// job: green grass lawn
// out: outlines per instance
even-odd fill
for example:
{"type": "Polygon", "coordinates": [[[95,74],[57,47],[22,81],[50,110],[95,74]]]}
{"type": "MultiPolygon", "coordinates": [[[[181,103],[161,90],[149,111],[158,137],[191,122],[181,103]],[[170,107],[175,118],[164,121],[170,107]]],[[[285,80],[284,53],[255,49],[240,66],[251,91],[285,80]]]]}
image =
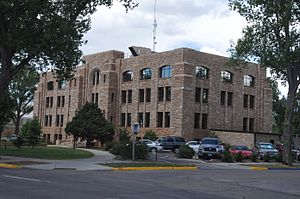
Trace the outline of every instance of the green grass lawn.
{"type": "Polygon", "coordinates": [[[31,158],[50,159],[56,160],[71,159],[89,158],[95,156],[90,152],[77,149],[75,150],[69,148],[51,147],[36,147],[33,149],[30,147],[22,147],[20,151],[18,148],[10,146],[5,149],[3,145],[0,148],[0,155],[3,156],[27,157],[31,158]]]}

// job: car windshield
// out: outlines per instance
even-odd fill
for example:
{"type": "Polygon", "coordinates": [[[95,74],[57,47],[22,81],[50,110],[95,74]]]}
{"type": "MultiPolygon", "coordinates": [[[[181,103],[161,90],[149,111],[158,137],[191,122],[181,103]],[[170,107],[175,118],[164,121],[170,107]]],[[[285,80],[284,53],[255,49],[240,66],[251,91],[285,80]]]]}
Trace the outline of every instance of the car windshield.
{"type": "Polygon", "coordinates": [[[218,145],[218,140],[214,139],[203,139],[201,142],[201,144],[207,144],[218,145]]]}
{"type": "Polygon", "coordinates": [[[274,149],[273,145],[271,144],[260,144],[260,148],[263,149],[274,149]]]}
{"type": "Polygon", "coordinates": [[[250,149],[246,146],[233,146],[232,148],[236,150],[242,150],[245,151],[250,149]]]}

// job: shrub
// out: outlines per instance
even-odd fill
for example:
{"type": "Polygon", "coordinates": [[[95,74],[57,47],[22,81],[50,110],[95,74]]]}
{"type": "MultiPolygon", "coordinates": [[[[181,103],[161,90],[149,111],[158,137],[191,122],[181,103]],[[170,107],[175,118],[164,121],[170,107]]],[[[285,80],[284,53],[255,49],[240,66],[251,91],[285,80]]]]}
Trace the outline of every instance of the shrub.
{"type": "Polygon", "coordinates": [[[153,130],[148,130],[147,132],[146,130],[144,137],[142,138],[147,139],[149,139],[153,141],[157,139],[158,136],[157,135],[155,131],[153,130]]]}
{"type": "Polygon", "coordinates": [[[283,159],[283,154],[281,153],[279,153],[275,158],[276,161],[282,163],[283,159]]]}
{"type": "Polygon", "coordinates": [[[26,142],[25,141],[21,136],[18,136],[17,138],[13,140],[13,145],[15,146],[20,150],[22,145],[26,142]]]}
{"type": "Polygon", "coordinates": [[[257,162],[258,156],[256,153],[252,153],[250,157],[250,160],[253,162],[257,162]]]}
{"type": "Polygon", "coordinates": [[[267,153],[264,157],[264,162],[270,162],[271,158],[271,156],[267,153]]]}
{"type": "Polygon", "coordinates": [[[223,162],[233,162],[233,157],[230,151],[229,152],[230,146],[229,144],[226,144],[224,148],[225,148],[223,155],[221,159],[223,162]]]}
{"type": "Polygon", "coordinates": [[[129,143],[130,141],[130,135],[129,137],[128,133],[126,129],[119,129],[119,135],[118,133],[119,138],[119,142],[125,144],[129,143]]]}
{"type": "MultiPolygon", "coordinates": [[[[147,159],[148,155],[148,147],[145,145],[144,145],[138,144],[140,145],[135,145],[135,159],[147,159]]],[[[120,155],[122,158],[123,159],[132,159],[132,144],[128,144],[126,145],[122,145],[120,148],[120,155]]]]}
{"type": "Polygon", "coordinates": [[[122,150],[124,145],[125,144],[116,144],[114,145],[113,145],[110,151],[113,155],[120,155],[121,148],[122,150]]]}
{"type": "Polygon", "coordinates": [[[241,152],[238,153],[234,155],[234,160],[237,162],[242,162],[244,158],[241,152]]]}
{"type": "Polygon", "coordinates": [[[116,143],[114,141],[110,141],[110,142],[105,143],[105,150],[108,151],[113,148],[113,147],[116,143]]]}
{"type": "Polygon", "coordinates": [[[179,149],[179,153],[177,155],[178,158],[193,158],[194,154],[195,156],[195,151],[193,149],[186,145],[181,145],[179,149]]]}

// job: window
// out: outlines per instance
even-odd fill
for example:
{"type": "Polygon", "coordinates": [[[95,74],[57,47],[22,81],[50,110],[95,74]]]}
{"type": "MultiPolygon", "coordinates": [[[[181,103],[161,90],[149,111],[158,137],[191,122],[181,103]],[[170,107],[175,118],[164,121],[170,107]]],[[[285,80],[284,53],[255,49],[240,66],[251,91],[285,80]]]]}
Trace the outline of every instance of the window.
{"type": "Polygon", "coordinates": [[[249,75],[244,75],[244,86],[253,87],[254,85],[254,77],[253,77],[249,75]]]}
{"type": "Polygon", "coordinates": [[[208,114],[202,114],[202,129],[207,129],[208,127],[208,114]]]}
{"type": "Polygon", "coordinates": [[[247,118],[243,118],[243,131],[247,131],[247,125],[248,119],[247,118]]]}
{"type": "Polygon", "coordinates": [[[250,96],[250,108],[253,109],[254,108],[255,96],[251,95],[250,96]]]}
{"type": "Polygon", "coordinates": [[[121,93],[122,103],[126,103],[126,93],[128,92],[123,90],[121,93]]]}
{"type": "Polygon", "coordinates": [[[200,102],[201,88],[197,87],[196,86],[195,95],[195,102],[200,102]]]}
{"type": "Polygon", "coordinates": [[[163,112],[157,112],[157,127],[162,127],[163,125],[163,112]]]}
{"type": "Polygon", "coordinates": [[[165,128],[169,128],[170,126],[170,112],[165,112],[165,128]]]}
{"type": "Polygon", "coordinates": [[[249,118],[249,131],[252,132],[254,131],[254,118],[249,118]]]}
{"type": "Polygon", "coordinates": [[[127,71],[123,73],[123,82],[132,81],[133,77],[133,72],[131,71],[127,71]]]}
{"type": "Polygon", "coordinates": [[[150,112],[146,112],[145,115],[145,127],[149,127],[150,125],[150,112]]]}
{"type": "Polygon", "coordinates": [[[61,96],[61,107],[64,107],[65,103],[65,96],[61,96]]]}
{"type": "Polygon", "coordinates": [[[228,92],[227,95],[227,106],[232,106],[233,102],[233,93],[232,92],[228,92]]]}
{"type": "Polygon", "coordinates": [[[200,127],[199,120],[200,122],[200,113],[195,113],[194,116],[194,128],[197,129],[200,127]]]}
{"type": "Polygon", "coordinates": [[[151,90],[152,89],[148,88],[146,90],[146,102],[150,102],[151,100],[151,90]]]}
{"type": "Polygon", "coordinates": [[[58,83],[58,89],[65,89],[66,87],[66,80],[59,80],[58,83]]]}
{"type": "Polygon", "coordinates": [[[91,100],[94,104],[95,98],[95,94],[93,92],[92,94],[91,100]]]}
{"type": "Polygon", "coordinates": [[[56,115],[56,127],[60,126],[59,125],[59,115],[56,115]]]}
{"type": "Polygon", "coordinates": [[[73,86],[76,87],[77,82],[76,78],[71,79],[73,80],[73,86]]]}
{"type": "Polygon", "coordinates": [[[59,96],[57,96],[57,107],[60,107],[61,105],[61,97],[59,96]]]}
{"type": "Polygon", "coordinates": [[[144,89],[139,89],[139,102],[144,102],[144,89]]]}
{"type": "Polygon", "coordinates": [[[209,77],[208,69],[202,66],[196,66],[196,68],[195,73],[197,78],[206,79],[210,78],[209,77]]]}
{"type": "Polygon", "coordinates": [[[171,87],[166,87],[166,101],[171,101],[171,87]]]}
{"type": "Polygon", "coordinates": [[[46,97],[46,108],[50,107],[49,106],[50,98],[48,97],[46,97]]]}
{"type": "Polygon", "coordinates": [[[50,106],[52,109],[53,105],[53,97],[50,97],[50,106]]]}
{"type": "Polygon", "coordinates": [[[100,71],[99,70],[95,70],[93,73],[92,80],[92,85],[98,85],[99,83],[100,75],[100,71]]]}
{"type": "Polygon", "coordinates": [[[93,103],[98,104],[99,94],[97,92],[95,95],[95,102],[93,103]]]}
{"type": "Polygon", "coordinates": [[[106,74],[104,74],[103,77],[103,83],[106,83],[106,74]]]}
{"type": "Polygon", "coordinates": [[[138,122],[141,128],[142,126],[143,128],[143,113],[138,113],[138,122]]]}
{"type": "Polygon", "coordinates": [[[47,83],[47,90],[53,90],[54,88],[54,86],[53,81],[51,81],[47,83]]]}
{"type": "Polygon", "coordinates": [[[130,127],[131,125],[131,113],[127,113],[127,127],[130,127]]]}
{"type": "Polygon", "coordinates": [[[209,90],[207,89],[203,89],[202,98],[202,102],[204,103],[208,103],[208,94],[209,90]]]}
{"type": "Polygon", "coordinates": [[[244,108],[248,108],[248,95],[245,95],[244,93],[243,106],[244,108]]]}
{"type": "Polygon", "coordinates": [[[128,96],[127,101],[128,103],[132,103],[132,90],[128,90],[128,96]]]}
{"type": "Polygon", "coordinates": [[[172,77],[172,66],[168,65],[161,67],[160,72],[160,77],[163,78],[168,78],[172,77]]]}
{"type": "Polygon", "coordinates": [[[152,72],[150,68],[146,68],[140,71],[140,79],[142,80],[147,79],[151,79],[152,75],[152,72]]]}
{"type": "Polygon", "coordinates": [[[53,126],[52,125],[52,115],[49,115],[49,127],[53,126]]]}
{"type": "Polygon", "coordinates": [[[232,83],[232,73],[231,73],[227,71],[222,71],[221,74],[221,78],[222,82],[228,83],[232,83]]]}
{"type": "Polygon", "coordinates": [[[48,124],[48,114],[47,116],[46,114],[44,123],[47,128],[48,124]]]}
{"type": "Polygon", "coordinates": [[[120,124],[123,128],[125,125],[125,118],[126,114],[125,113],[121,113],[121,124],[120,124]]]}
{"type": "Polygon", "coordinates": [[[164,87],[159,87],[158,90],[158,101],[163,101],[164,99],[164,87]]]}
{"type": "Polygon", "coordinates": [[[111,93],[111,102],[115,101],[114,100],[114,93],[111,93]]]}
{"type": "Polygon", "coordinates": [[[64,120],[64,115],[59,116],[61,117],[60,120],[60,126],[63,126],[64,120]]]}
{"type": "Polygon", "coordinates": [[[225,98],[226,92],[225,91],[221,91],[221,98],[220,103],[221,105],[225,105],[225,98]]]}

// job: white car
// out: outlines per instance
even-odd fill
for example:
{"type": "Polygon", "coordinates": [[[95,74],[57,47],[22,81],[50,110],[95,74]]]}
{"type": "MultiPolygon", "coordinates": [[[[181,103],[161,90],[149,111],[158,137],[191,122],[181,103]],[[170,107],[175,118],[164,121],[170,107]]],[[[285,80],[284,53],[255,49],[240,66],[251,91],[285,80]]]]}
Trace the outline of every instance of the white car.
{"type": "Polygon", "coordinates": [[[150,152],[162,151],[163,148],[160,144],[153,141],[149,139],[142,139],[137,142],[145,145],[147,145],[147,148],[148,146],[150,152]]]}
{"type": "Polygon", "coordinates": [[[199,147],[201,143],[200,141],[190,141],[185,144],[185,145],[189,146],[191,148],[195,151],[195,154],[198,154],[199,148],[199,147]]]}

